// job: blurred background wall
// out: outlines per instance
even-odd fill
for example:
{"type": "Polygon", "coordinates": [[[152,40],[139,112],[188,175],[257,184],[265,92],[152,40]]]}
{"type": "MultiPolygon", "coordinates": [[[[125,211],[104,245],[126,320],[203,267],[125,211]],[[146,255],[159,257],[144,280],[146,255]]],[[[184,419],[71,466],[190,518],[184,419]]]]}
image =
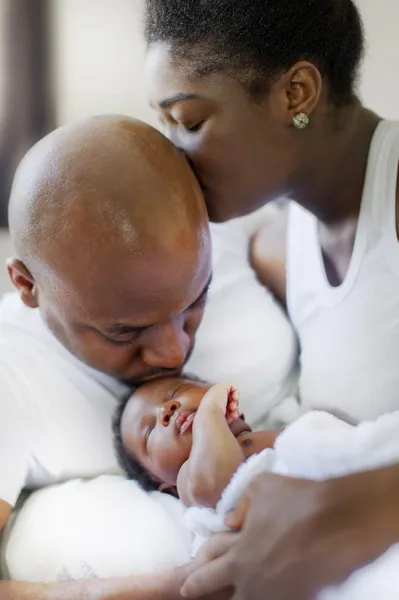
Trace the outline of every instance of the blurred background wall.
{"type": "MultiPolygon", "coordinates": [[[[94,113],[113,112],[130,114],[156,125],[156,118],[147,105],[143,74],[143,60],[145,48],[141,32],[141,16],[143,0],[0,0],[0,226],[6,226],[6,208],[10,179],[16,164],[25,151],[39,138],[54,127],[94,113]]],[[[367,54],[360,83],[360,94],[367,105],[386,117],[399,119],[399,40],[396,27],[399,22],[399,0],[356,0],[364,18],[367,35],[367,54]]],[[[8,235],[4,231],[0,236],[0,266],[11,251],[8,235]]],[[[4,270],[0,267],[0,293],[8,285],[4,270]]]]}

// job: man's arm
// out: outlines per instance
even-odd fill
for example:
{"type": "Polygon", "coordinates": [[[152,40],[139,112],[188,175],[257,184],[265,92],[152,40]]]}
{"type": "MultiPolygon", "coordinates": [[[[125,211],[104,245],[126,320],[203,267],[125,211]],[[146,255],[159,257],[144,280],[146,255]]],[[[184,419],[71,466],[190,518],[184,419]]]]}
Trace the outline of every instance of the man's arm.
{"type": "Polygon", "coordinates": [[[51,585],[7,582],[0,582],[0,600],[177,600],[181,598],[179,590],[182,582],[183,569],[177,569],[172,571],[122,579],[94,580],[71,582],[51,585]]]}
{"type": "Polygon", "coordinates": [[[230,429],[226,417],[226,412],[230,390],[230,386],[225,384],[217,384],[210,389],[204,397],[195,417],[193,425],[193,443],[191,453],[189,458],[180,470],[177,483],[179,496],[186,505],[197,505],[215,507],[220,498],[223,491],[230,481],[237,468],[245,461],[244,453],[230,429]]]}

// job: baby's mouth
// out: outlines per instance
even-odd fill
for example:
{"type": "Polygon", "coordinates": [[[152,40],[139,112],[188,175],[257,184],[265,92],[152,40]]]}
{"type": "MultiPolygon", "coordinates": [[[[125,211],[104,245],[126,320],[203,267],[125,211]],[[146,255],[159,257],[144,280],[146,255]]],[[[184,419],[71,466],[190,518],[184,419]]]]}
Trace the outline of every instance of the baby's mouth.
{"type": "Polygon", "coordinates": [[[179,412],[175,420],[175,425],[177,429],[179,435],[183,435],[192,428],[193,422],[194,422],[195,412],[191,411],[184,410],[184,411],[179,412]]]}

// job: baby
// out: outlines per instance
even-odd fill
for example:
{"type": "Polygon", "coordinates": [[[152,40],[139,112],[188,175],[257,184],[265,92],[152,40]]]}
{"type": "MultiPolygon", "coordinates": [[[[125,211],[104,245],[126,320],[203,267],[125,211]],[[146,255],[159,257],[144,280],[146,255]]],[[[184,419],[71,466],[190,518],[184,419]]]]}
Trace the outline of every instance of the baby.
{"type": "Polygon", "coordinates": [[[188,506],[215,507],[223,492],[240,465],[253,455],[273,446],[280,431],[269,431],[253,432],[238,409],[238,390],[229,384],[210,385],[190,378],[166,378],[143,384],[120,405],[114,420],[115,445],[121,465],[131,479],[137,480],[144,489],[165,491],[176,495],[188,506]]]}

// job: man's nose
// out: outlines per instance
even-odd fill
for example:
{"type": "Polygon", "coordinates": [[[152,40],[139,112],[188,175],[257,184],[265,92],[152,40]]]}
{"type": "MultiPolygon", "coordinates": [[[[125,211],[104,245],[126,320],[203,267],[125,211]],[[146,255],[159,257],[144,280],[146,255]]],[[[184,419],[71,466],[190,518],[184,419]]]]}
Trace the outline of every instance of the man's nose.
{"type": "Polygon", "coordinates": [[[166,402],[162,408],[161,415],[161,421],[163,426],[166,427],[169,425],[171,419],[174,414],[180,407],[180,403],[173,400],[169,400],[171,401],[166,402]]]}
{"type": "Polygon", "coordinates": [[[142,351],[142,357],[146,364],[154,368],[175,369],[181,368],[185,363],[191,347],[191,341],[190,337],[184,330],[184,318],[183,316],[170,323],[154,328],[150,338],[142,351]]]}

